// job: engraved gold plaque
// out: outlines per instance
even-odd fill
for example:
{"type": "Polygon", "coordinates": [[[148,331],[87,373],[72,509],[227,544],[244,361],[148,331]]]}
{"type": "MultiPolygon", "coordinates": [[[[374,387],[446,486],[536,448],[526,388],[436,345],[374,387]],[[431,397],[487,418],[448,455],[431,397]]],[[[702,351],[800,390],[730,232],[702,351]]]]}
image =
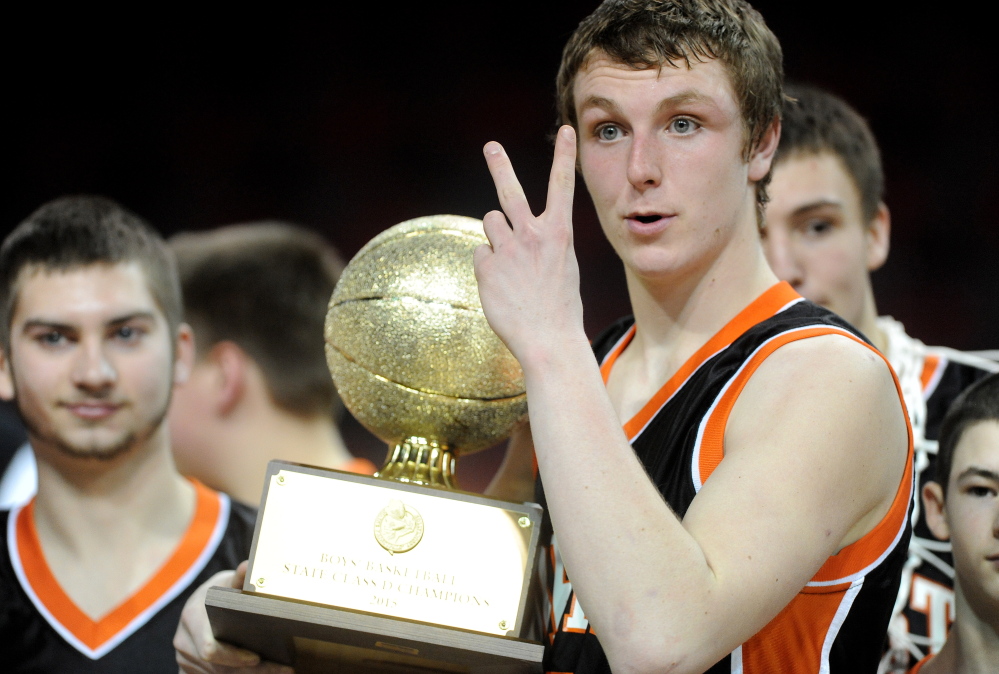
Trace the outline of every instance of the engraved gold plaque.
{"type": "Polygon", "coordinates": [[[276,461],[270,463],[265,498],[247,576],[247,589],[260,593],[505,636],[519,634],[540,520],[540,508],[532,504],[508,504],[472,494],[449,494],[417,485],[401,485],[385,480],[328,471],[276,461]]]}

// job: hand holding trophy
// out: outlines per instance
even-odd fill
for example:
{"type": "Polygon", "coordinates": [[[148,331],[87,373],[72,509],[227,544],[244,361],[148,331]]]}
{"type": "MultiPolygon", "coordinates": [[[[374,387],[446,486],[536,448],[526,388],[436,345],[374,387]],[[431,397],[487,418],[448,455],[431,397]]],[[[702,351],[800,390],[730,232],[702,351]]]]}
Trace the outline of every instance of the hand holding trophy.
{"type": "Polygon", "coordinates": [[[479,302],[472,261],[472,250],[487,241],[480,221],[456,216],[432,216],[403,222],[373,238],[349,263],[332,297],[325,330],[327,361],[342,399],[357,420],[391,446],[386,462],[374,478],[275,461],[269,466],[244,589],[211,588],[206,603],[216,638],[252,649],[270,660],[295,665],[298,671],[349,665],[352,671],[540,672],[542,645],[528,639],[531,592],[541,512],[537,505],[504,502],[457,490],[455,459],[497,443],[527,413],[524,383],[519,364],[487,324],[479,302]]]}

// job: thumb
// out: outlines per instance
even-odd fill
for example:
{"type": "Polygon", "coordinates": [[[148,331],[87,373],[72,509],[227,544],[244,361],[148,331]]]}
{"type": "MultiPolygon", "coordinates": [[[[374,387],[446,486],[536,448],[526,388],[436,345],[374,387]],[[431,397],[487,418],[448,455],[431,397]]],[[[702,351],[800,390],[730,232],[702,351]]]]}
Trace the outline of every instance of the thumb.
{"type": "Polygon", "coordinates": [[[239,564],[232,577],[230,586],[236,589],[240,589],[244,587],[248,564],[248,560],[245,560],[239,564]]]}

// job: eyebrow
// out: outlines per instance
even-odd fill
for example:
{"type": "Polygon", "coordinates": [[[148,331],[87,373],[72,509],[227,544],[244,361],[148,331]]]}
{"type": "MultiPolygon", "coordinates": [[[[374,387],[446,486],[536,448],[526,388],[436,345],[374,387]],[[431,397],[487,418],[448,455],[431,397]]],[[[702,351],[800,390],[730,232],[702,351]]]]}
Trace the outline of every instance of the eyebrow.
{"type": "MultiPolygon", "coordinates": [[[[656,107],[656,113],[660,113],[664,110],[669,108],[692,103],[705,104],[715,106],[712,99],[694,90],[686,90],[661,100],[656,107]]],[[[580,103],[579,110],[580,114],[591,108],[599,108],[611,113],[620,113],[621,109],[614,101],[605,97],[593,95],[588,97],[580,103]]]]}
{"type": "Polygon", "coordinates": [[[971,466],[963,471],[957,476],[956,481],[959,482],[968,477],[980,477],[998,482],[999,482],[999,472],[975,466],[971,466]]]}
{"type": "MultiPolygon", "coordinates": [[[[53,320],[47,320],[43,318],[26,320],[21,332],[28,332],[29,330],[41,328],[45,329],[66,330],[75,330],[79,328],[75,325],[53,320]]],[[[155,313],[148,311],[139,311],[112,318],[105,324],[111,326],[120,325],[133,320],[151,320],[155,321],[155,313]]]]}
{"type": "Polygon", "coordinates": [[[616,103],[606,97],[594,96],[589,96],[583,101],[579,107],[579,114],[591,108],[595,108],[602,109],[608,112],[615,113],[620,113],[620,108],[616,103]]]}
{"type": "Polygon", "coordinates": [[[828,207],[843,208],[843,202],[834,199],[822,198],[798,207],[792,212],[792,216],[796,216],[821,208],[828,207]]]}
{"type": "Polygon", "coordinates": [[[657,106],[656,113],[661,112],[665,109],[687,104],[704,104],[716,107],[712,99],[694,90],[685,90],[665,99],[661,100],[657,106]]]}

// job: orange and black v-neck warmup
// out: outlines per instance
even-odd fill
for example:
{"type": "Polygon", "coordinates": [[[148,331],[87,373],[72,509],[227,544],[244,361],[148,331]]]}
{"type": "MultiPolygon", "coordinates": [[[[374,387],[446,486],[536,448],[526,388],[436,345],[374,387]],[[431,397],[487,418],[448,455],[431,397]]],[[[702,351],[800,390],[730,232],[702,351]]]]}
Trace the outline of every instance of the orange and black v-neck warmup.
{"type": "Polygon", "coordinates": [[[9,512],[0,512],[0,616],[0,669],[7,672],[57,672],[92,673],[177,672],[176,655],[172,644],[184,603],[195,589],[218,571],[232,569],[248,557],[255,521],[255,509],[229,501],[229,497],[196,483],[196,511],[181,541],[167,561],[139,590],[99,620],[93,620],[77,607],[52,574],[39,542],[33,519],[34,501],[9,512]]]}
{"type": "MultiPolygon", "coordinates": [[[[700,489],[725,456],[724,435],[729,414],[748,380],[767,357],[786,343],[822,335],[841,335],[874,349],[855,329],[830,312],[803,299],[784,282],[770,288],[735,317],[688,360],[633,418],[624,423],[623,430],[651,479],[677,515],[682,518],[700,489]]],[[[713,674],[739,672],[749,674],[876,671],[906,556],[911,529],[909,519],[912,491],[912,445],[910,432],[908,459],[889,512],[873,530],[826,561],[805,587],[766,627],[707,671],[713,674]]],[[[555,531],[542,569],[549,592],[548,633],[545,672],[578,674],[610,671],[607,660],[585,614],[585,601],[576,597],[560,558],[555,531]]],[[[619,321],[593,343],[605,382],[616,361],[636,332],[631,317],[619,321]]],[[[543,504],[543,484],[538,492],[543,504]]],[[[664,585],[676,579],[662,578],[664,585]]],[[[905,415],[902,402],[898,413],[905,415]]]]}

